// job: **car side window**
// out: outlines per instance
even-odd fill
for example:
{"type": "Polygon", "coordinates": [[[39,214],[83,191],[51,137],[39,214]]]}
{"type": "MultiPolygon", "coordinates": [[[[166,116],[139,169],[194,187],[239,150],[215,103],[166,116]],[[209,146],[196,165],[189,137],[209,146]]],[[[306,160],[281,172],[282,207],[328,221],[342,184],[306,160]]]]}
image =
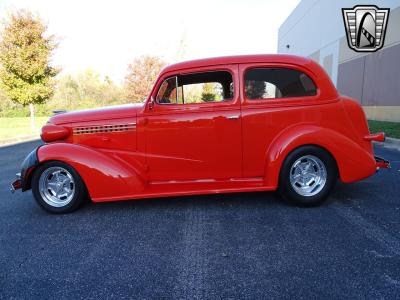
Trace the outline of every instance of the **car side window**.
{"type": "Polygon", "coordinates": [[[157,103],[162,104],[189,104],[215,102],[228,101],[233,99],[233,94],[234,88],[232,76],[228,71],[211,71],[209,72],[203,72],[179,75],[168,78],[162,83],[158,91],[156,98],[157,103]]]}
{"type": "Polygon", "coordinates": [[[246,71],[245,75],[244,88],[246,97],[251,100],[260,99],[270,99],[309,96],[316,95],[317,89],[312,79],[303,72],[287,68],[254,68],[246,71]]]}
{"type": "MultiPolygon", "coordinates": [[[[170,77],[163,81],[158,91],[156,98],[157,103],[164,104],[176,104],[180,101],[179,100],[177,93],[177,76],[172,76],[174,77],[170,77]]],[[[179,95],[179,90],[178,93],[179,95]]]]}

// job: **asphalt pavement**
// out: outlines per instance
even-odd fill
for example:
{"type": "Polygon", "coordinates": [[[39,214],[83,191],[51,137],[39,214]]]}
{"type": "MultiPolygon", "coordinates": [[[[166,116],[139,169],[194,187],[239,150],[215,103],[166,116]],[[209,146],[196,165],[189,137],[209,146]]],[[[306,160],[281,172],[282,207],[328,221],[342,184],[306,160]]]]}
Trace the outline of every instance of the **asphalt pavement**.
{"type": "Polygon", "coordinates": [[[9,186],[23,159],[40,142],[28,142],[0,149],[0,298],[78,299],[82,298],[199,299],[271,299],[292,298],[391,299],[400,298],[400,151],[376,147],[376,154],[392,161],[392,169],[382,171],[366,180],[349,185],[338,184],[328,203],[318,208],[299,208],[286,205],[276,193],[245,193],[124,201],[112,203],[88,204],[74,213],[65,215],[51,215],[39,208],[30,192],[10,194],[9,186]]]}

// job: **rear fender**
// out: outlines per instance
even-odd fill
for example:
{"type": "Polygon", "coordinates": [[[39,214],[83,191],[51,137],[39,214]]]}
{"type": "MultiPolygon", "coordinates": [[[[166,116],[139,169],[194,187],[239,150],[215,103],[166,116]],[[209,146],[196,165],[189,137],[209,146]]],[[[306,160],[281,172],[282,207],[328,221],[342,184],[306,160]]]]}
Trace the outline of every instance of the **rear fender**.
{"type": "Polygon", "coordinates": [[[373,154],[369,152],[358,144],[342,134],[329,129],[312,125],[298,125],[293,127],[289,127],[274,139],[266,154],[266,168],[265,175],[266,185],[277,187],[279,182],[279,175],[281,167],[285,159],[290,152],[299,147],[306,145],[314,145],[323,148],[331,154],[337,163],[338,170],[341,181],[348,183],[363,179],[370,176],[376,172],[376,164],[373,154]]]}
{"type": "Polygon", "coordinates": [[[141,174],[139,166],[134,166],[112,156],[101,152],[97,149],[75,144],[61,143],[45,144],[37,150],[37,155],[39,164],[49,161],[62,161],[74,167],[80,175],[85,183],[91,198],[94,202],[98,198],[106,198],[111,197],[116,198],[141,192],[145,188],[144,174],[141,174]]]}

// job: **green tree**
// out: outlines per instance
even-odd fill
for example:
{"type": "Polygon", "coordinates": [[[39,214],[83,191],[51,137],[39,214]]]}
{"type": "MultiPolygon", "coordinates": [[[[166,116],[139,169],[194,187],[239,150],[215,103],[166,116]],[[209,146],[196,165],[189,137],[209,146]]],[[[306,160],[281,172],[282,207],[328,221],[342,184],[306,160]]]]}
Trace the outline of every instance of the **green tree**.
{"type": "Polygon", "coordinates": [[[203,85],[201,97],[202,101],[207,102],[215,101],[216,99],[215,89],[215,85],[212,83],[204,83],[203,85]]]}
{"type": "Polygon", "coordinates": [[[101,74],[91,69],[87,69],[77,75],[78,90],[80,94],[80,98],[85,101],[92,101],[97,102],[97,105],[103,105],[102,90],[102,86],[103,82],[101,78],[101,74]]]}
{"type": "Polygon", "coordinates": [[[126,102],[126,100],[124,94],[124,90],[122,86],[113,82],[110,77],[106,76],[105,75],[102,87],[103,102],[107,104],[121,104],[126,102]]]}
{"type": "Polygon", "coordinates": [[[68,75],[62,76],[58,81],[56,86],[54,98],[61,102],[66,104],[70,108],[74,102],[79,101],[80,99],[79,88],[78,84],[74,78],[69,74],[68,75]]]}
{"type": "Polygon", "coordinates": [[[0,89],[0,118],[5,116],[5,113],[14,108],[12,107],[15,106],[15,103],[13,102],[7,97],[2,89],[0,89]]]}
{"type": "Polygon", "coordinates": [[[123,92],[122,87],[116,84],[107,76],[101,76],[101,74],[91,69],[87,69],[74,76],[67,74],[59,76],[54,95],[47,105],[48,110],[61,109],[71,110],[78,109],[82,109],[124,103],[123,92]]]}
{"type": "Polygon", "coordinates": [[[54,41],[54,36],[46,34],[47,27],[40,18],[25,10],[20,10],[10,14],[6,20],[4,28],[1,34],[0,49],[0,83],[5,93],[11,100],[24,106],[29,105],[31,117],[31,124],[34,128],[34,104],[40,104],[45,102],[53,95],[54,87],[54,82],[53,78],[59,71],[50,65],[51,54],[58,44],[54,41]]]}

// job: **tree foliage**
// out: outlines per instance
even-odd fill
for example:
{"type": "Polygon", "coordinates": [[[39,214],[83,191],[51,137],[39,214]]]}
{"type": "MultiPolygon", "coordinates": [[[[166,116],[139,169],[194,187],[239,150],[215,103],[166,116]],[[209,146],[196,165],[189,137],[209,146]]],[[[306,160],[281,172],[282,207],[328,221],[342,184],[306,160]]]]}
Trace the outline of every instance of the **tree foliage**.
{"type": "Polygon", "coordinates": [[[98,73],[90,69],[88,69],[74,76],[67,74],[59,77],[56,87],[54,96],[48,104],[52,109],[65,109],[69,110],[76,109],[87,108],[124,103],[124,95],[122,87],[117,85],[107,76],[103,77],[98,73]]]}
{"type": "Polygon", "coordinates": [[[53,95],[54,82],[53,77],[57,74],[58,70],[50,66],[50,59],[53,51],[57,46],[54,40],[54,36],[46,36],[46,32],[47,28],[40,18],[25,10],[21,10],[10,14],[8,19],[6,20],[0,43],[0,81],[2,88],[9,99],[24,106],[31,104],[38,104],[43,103],[53,95]]]}
{"type": "Polygon", "coordinates": [[[134,102],[141,102],[146,98],[150,91],[153,84],[161,70],[166,64],[162,59],[156,56],[145,55],[135,59],[128,67],[128,74],[125,78],[125,84],[126,96],[129,101],[134,102]]]}
{"type": "MultiPolygon", "coordinates": [[[[98,72],[88,69],[73,75],[69,74],[62,74],[58,75],[54,89],[54,94],[46,103],[40,104],[35,106],[36,115],[41,116],[50,116],[54,110],[75,110],[92,108],[102,106],[121,104],[126,103],[125,94],[122,86],[116,84],[107,76],[101,76],[98,72]]],[[[12,102],[0,88],[0,117],[15,117],[13,116],[24,117],[29,116],[29,110],[20,104],[12,102]]]]}
{"type": "Polygon", "coordinates": [[[204,83],[202,88],[202,92],[201,97],[202,101],[207,102],[211,102],[216,100],[215,88],[215,84],[213,83],[204,83]]]}

